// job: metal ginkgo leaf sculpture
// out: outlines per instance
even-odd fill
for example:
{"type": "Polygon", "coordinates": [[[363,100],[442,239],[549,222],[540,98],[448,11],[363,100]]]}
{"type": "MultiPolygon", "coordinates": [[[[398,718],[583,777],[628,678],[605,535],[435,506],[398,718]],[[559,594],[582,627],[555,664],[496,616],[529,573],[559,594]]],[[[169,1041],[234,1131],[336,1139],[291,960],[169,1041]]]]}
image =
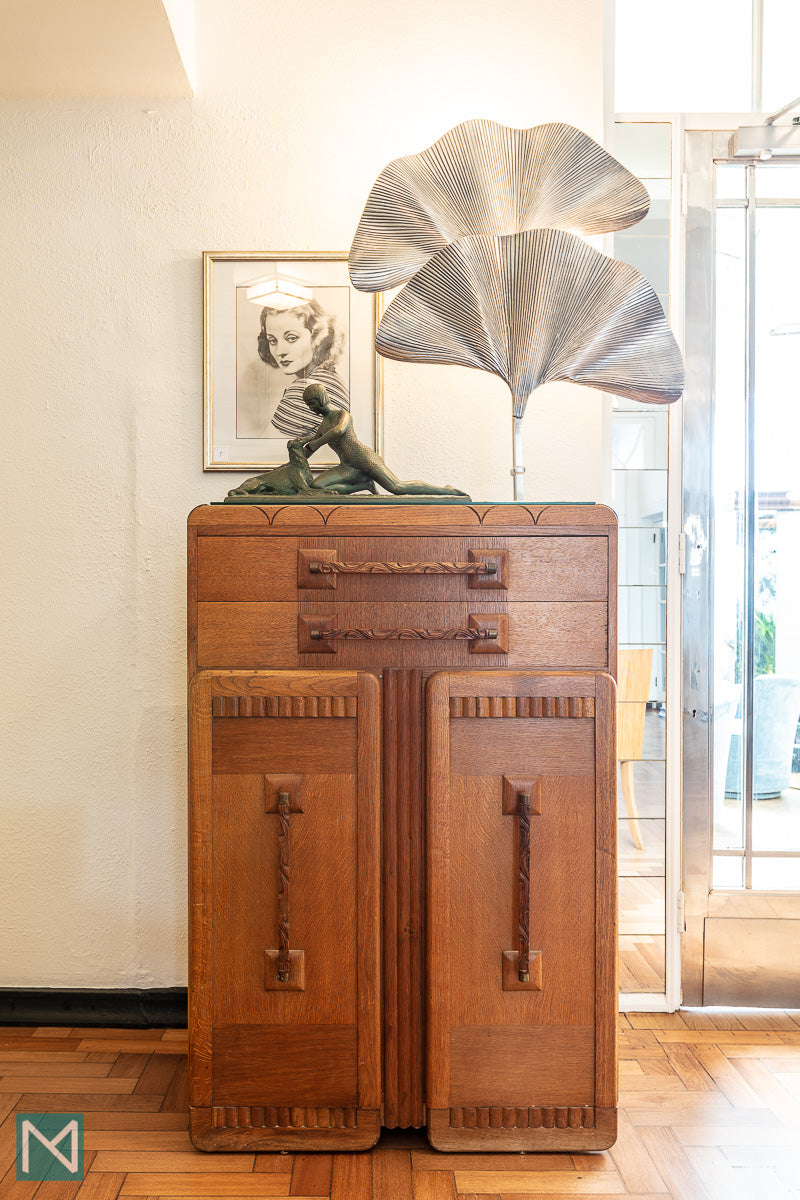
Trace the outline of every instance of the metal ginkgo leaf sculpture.
{"type": "Polygon", "coordinates": [[[425,151],[394,160],[380,174],[369,195],[351,247],[349,262],[352,284],[361,291],[385,290],[406,282],[442,248],[463,236],[508,234],[543,226],[593,234],[624,229],[646,216],[650,198],[642,183],[584,132],[564,123],[549,123],[526,129],[509,128],[489,120],[471,120],[454,127],[425,151]]]}
{"type": "Polygon", "coordinates": [[[512,235],[466,237],[444,248],[415,275],[387,308],[377,333],[376,348],[384,357],[416,362],[456,364],[490,371],[506,381],[513,396],[515,467],[521,456],[521,422],[530,393],[548,380],[566,380],[649,403],[668,403],[679,398],[683,387],[683,366],[680,353],[653,288],[634,267],[602,254],[577,237],[560,230],[536,229],[512,235]]]}

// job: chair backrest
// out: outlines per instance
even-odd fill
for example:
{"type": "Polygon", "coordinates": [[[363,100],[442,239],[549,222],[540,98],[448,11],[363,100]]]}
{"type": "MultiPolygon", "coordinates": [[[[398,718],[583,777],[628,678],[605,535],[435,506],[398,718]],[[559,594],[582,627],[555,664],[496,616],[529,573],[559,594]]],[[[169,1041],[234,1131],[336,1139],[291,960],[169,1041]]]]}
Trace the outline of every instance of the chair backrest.
{"type": "Polygon", "coordinates": [[[617,756],[620,761],[640,759],[642,755],[646,705],[649,695],[652,668],[653,648],[621,648],[618,655],[618,718],[617,729],[618,743],[617,756]]]}

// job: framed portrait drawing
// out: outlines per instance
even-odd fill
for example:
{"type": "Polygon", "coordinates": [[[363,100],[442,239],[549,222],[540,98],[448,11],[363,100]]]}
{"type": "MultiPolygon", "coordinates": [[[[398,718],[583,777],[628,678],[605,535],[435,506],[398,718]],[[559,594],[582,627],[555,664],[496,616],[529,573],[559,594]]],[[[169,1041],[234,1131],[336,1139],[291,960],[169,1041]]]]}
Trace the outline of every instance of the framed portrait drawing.
{"type": "MultiPolygon", "coordinates": [[[[323,383],[333,404],[351,411],[359,439],[382,454],[382,399],[381,362],[373,347],[380,314],[378,296],[357,291],[350,284],[346,252],[249,253],[204,251],[204,471],[262,471],[287,461],[287,441],[316,429],[318,421],[302,402],[303,389],[311,382],[323,383]]],[[[312,469],[323,469],[336,463],[327,447],[311,459],[312,469]]]]}

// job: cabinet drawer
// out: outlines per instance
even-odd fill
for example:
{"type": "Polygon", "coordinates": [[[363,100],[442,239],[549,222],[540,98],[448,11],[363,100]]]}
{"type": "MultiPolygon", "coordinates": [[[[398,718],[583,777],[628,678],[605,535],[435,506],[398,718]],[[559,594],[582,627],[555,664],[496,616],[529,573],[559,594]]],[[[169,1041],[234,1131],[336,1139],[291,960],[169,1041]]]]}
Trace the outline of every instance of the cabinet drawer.
{"type": "Polygon", "coordinates": [[[608,540],[606,536],[468,537],[322,537],[316,538],[214,536],[198,538],[198,599],[203,602],[287,601],[323,595],[333,603],[364,600],[433,601],[471,600],[480,595],[518,601],[604,601],[608,595],[608,540]]]}
{"type": "Polygon", "coordinates": [[[502,603],[486,600],[463,603],[333,603],[326,599],[300,605],[256,602],[236,603],[201,603],[198,607],[198,665],[202,667],[271,667],[361,668],[525,665],[542,668],[573,667],[607,668],[609,662],[607,608],[602,602],[502,603]],[[507,653],[495,652],[489,640],[476,644],[452,633],[480,625],[491,626],[496,618],[507,653]],[[313,630],[320,630],[319,647],[312,649],[313,630]],[[339,636],[328,640],[327,631],[333,629],[339,636]],[[388,636],[403,630],[401,637],[388,636]]]}

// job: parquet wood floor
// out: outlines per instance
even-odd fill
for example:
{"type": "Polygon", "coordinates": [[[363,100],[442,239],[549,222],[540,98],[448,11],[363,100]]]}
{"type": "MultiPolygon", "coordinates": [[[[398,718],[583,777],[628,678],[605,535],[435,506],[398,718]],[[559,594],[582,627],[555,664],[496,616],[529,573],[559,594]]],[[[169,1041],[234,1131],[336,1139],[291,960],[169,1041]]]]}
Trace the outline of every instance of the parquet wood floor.
{"type": "Polygon", "coordinates": [[[104,1200],[164,1197],[235,1200],[239,1197],[328,1197],[332,1200],[544,1200],[560,1197],[626,1197],[632,1200],[778,1200],[800,1196],[800,1012],[685,1010],[675,1014],[628,1014],[620,1017],[620,1137],[614,1149],[597,1155],[443,1155],[429,1149],[423,1133],[387,1132],[372,1153],[331,1155],[273,1154],[209,1155],[194,1150],[187,1135],[186,1031],[0,1027],[0,1200],[104,1200]],[[16,1182],[15,1159],[15,1111],[85,1113],[85,1179],[81,1184],[16,1182]]]}

